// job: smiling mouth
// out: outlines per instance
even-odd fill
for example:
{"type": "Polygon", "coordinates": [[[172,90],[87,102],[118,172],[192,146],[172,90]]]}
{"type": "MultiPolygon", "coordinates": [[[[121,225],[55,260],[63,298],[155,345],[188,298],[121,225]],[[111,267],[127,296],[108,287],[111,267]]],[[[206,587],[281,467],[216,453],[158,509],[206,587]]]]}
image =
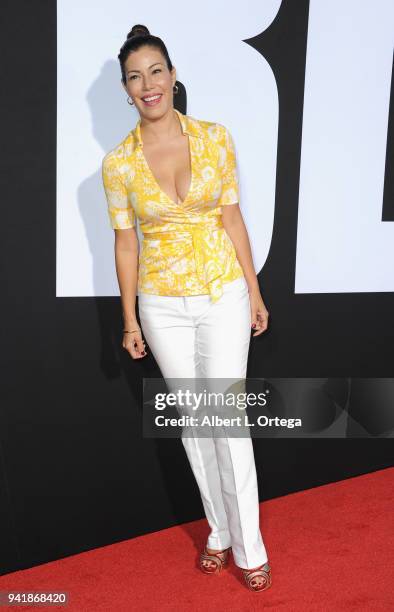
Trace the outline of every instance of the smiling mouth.
{"type": "Polygon", "coordinates": [[[154,94],[156,95],[147,96],[143,98],[141,98],[146,105],[151,106],[155,105],[159,103],[162,97],[162,94],[154,94]]]}

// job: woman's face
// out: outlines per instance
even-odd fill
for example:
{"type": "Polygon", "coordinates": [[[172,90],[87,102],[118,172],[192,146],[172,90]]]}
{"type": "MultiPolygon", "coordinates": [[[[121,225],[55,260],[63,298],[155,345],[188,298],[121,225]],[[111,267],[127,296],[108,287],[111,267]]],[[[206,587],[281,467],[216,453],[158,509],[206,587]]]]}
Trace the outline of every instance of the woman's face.
{"type": "Polygon", "coordinates": [[[165,59],[159,50],[153,47],[145,46],[137,50],[130,53],[125,63],[126,86],[122,81],[123,87],[134,103],[141,116],[147,118],[160,116],[173,107],[173,87],[176,81],[176,72],[174,66],[171,72],[168,69],[165,59]],[[159,98],[151,100],[146,100],[155,95],[159,95],[159,98]]]}

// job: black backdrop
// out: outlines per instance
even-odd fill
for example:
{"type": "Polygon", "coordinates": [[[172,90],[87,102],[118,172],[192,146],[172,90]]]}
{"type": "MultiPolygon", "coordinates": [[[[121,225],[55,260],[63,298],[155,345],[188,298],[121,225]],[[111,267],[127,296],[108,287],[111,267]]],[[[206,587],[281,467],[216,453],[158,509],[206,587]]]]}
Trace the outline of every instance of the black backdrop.
{"type": "MultiPolygon", "coordinates": [[[[121,347],[121,312],[119,298],[56,298],[56,1],[15,1],[2,3],[2,241],[2,349],[1,353],[2,395],[0,418],[0,571],[6,573],[202,517],[202,503],[180,440],[142,439],[141,432],[142,377],[160,376],[152,356],[135,363],[121,347]]],[[[328,294],[294,295],[294,284],[298,186],[308,5],[307,0],[285,0],[275,21],[266,32],[247,42],[263,53],[273,68],[279,89],[280,109],[275,225],[269,258],[259,276],[263,296],[271,315],[269,331],[251,342],[248,377],[327,377],[334,382],[359,377],[393,377],[394,293],[328,294]]],[[[352,439],[262,439],[254,441],[261,501],[393,465],[392,416],[370,436],[365,423],[352,424],[347,433],[352,439]]],[[[134,22],[132,9],[125,22],[125,33],[134,22]]],[[[386,177],[386,187],[393,186],[392,175],[386,177]]]]}

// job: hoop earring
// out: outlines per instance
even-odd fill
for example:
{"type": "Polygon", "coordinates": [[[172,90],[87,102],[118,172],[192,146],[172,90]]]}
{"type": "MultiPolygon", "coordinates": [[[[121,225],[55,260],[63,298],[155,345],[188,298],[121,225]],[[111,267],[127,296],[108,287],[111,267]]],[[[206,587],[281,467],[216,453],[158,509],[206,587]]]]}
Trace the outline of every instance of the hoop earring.
{"type": "Polygon", "coordinates": [[[175,84],[173,90],[173,92],[175,95],[178,94],[179,90],[178,86],[179,85],[175,84]],[[175,89],[176,87],[176,91],[175,89]]]}
{"type": "Polygon", "coordinates": [[[134,102],[130,102],[129,99],[130,101],[130,97],[127,97],[127,103],[130,105],[134,105],[134,102]]]}

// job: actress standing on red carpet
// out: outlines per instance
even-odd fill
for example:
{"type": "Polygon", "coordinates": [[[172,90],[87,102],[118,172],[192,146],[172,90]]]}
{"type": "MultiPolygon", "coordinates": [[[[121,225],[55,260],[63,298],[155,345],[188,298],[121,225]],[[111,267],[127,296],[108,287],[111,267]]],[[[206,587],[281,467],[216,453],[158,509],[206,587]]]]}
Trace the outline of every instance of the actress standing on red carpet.
{"type": "MultiPolygon", "coordinates": [[[[115,232],[115,258],[124,319],[123,346],[135,360],[146,355],[143,333],[164,377],[194,379],[201,377],[211,380],[226,378],[245,379],[251,331],[258,336],[268,328],[268,313],[262,298],[253,264],[249,240],[240,209],[238,180],[234,145],[230,132],[221,124],[184,115],[174,108],[173,97],[177,92],[176,74],[163,41],[150,33],[145,26],[138,25],[133,27],[119,53],[123,87],[128,95],[127,102],[135,107],[141,117],[136,126],[119,145],[107,154],[103,161],[103,179],[111,225],[115,232]],[[137,217],[143,234],[140,254],[136,229],[137,217]],[[136,298],[137,294],[141,329],[136,314],[136,298]]],[[[200,557],[200,568],[205,574],[217,573],[228,566],[230,551],[236,565],[242,569],[247,586],[257,593],[271,586],[271,571],[259,526],[259,499],[252,441],[249,437],[182,437],[182,441],[199,488],[205,512],[211,531],[200,557]]]]}

